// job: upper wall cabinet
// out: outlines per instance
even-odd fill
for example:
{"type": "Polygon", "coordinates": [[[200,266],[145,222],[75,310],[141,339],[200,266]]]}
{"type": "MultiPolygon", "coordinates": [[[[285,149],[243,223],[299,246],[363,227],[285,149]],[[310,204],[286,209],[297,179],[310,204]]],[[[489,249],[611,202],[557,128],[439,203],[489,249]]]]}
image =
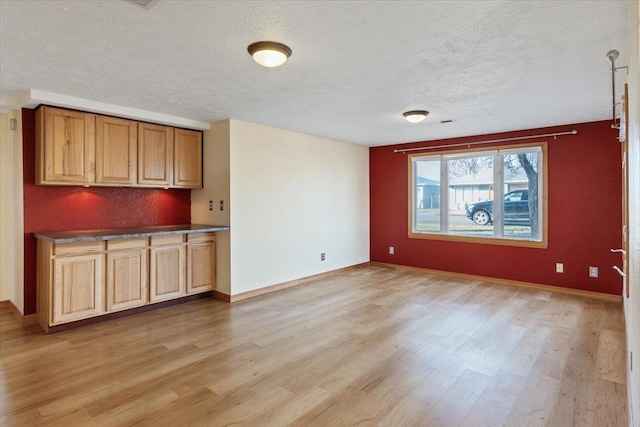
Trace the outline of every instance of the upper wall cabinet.
{"type": "Polygon", "coordinates": [[[201,187],[202,179],[202,132],[180,129],[174,129],[174,166],[173,183],[175,187],[196,188],[201,187]]]}
{"type": "Polygon", "coordinates": [[[91,114],[46,107],[41,107],[36,114],[37,137],[36,146],[36,184],[76,184],[85,185],[94,182],[93,169],[95,142],[95,115],[91,114]]]}
{"type": "Polygon", "coordinates": [[[37,147],[36,152],[36,184],[59,185],[86,185],[131,187],[202,188],[202,132],[188,130],[87,113],[42,106],[36,112],[37,147]]]}
{"type": "Polygon", "coordinates": [[[96,117],[96,183],[116,185],[132,185],[137,183],[137,123],[133,121],[117,118],[101,116],[96,117]]]}
{"type": "Polygon", "coordinates": [[[138,183],[143,185],[167,187],[172,185],[173,139],[173,128],[165,126],[143,123],[138,123],[138,183]]]}

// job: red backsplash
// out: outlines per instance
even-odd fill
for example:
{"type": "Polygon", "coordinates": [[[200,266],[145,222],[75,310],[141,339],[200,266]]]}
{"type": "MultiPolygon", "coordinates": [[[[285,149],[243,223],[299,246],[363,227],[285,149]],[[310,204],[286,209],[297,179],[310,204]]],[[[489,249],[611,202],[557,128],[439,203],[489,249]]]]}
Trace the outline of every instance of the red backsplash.
{"type": "Polygon", "coordinates": [[[112,188],[101,187],[35,186],[35,110],[23,109],[22,113],[23,127],[24,216],[24,315],[33,314],[36,310],[36,240],[32,234],[38,232],[109,228],[180,224],[190,224],[191,191],[182,189],[112,188]]]}

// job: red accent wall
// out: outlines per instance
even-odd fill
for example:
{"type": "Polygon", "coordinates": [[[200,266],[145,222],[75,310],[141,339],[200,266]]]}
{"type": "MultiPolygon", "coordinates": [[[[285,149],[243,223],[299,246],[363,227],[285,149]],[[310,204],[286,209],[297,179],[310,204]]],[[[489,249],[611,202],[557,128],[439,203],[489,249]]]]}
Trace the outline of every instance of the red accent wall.
{"type": "Polygon", "coordinates": [[[24,315],[33,314],[36,310],[36,240],[32,234],[36,232],[92,229],[180,224],[187,224],[191,222],[190,211],[191,191],[182,189],[112,188],[99,187],[39,186],[35,185],[35,110],[22,109],[23,129],[24,214],[24,315]]]}
{"type": "Polygon", "coordinates": [[[620,255],[610,253],[610,248],[621,248],[621,168],[620,145],[617,141],[617,131],[610,128],[610,122],[593,122],[580,124],[470,137],[370,148],[370,259],[374,261],[564,287],[620,295],[622,291],[622,279],[611,267],[621,263],[620,255]],[[579,134],[547,139],[548,145],[548,249],[538,249],[408,238],[408,155],[393,153],[394,149],[487,140],[573,130],[577,128],[579,134]],[[588,266],[599,266],[599,278],[588,278],[588,266]],[[555,273],[555,262],[564,262],[564,274],[555,273]],[[388,246],[395,246],[395,255],[388,254],[388,246]]]}

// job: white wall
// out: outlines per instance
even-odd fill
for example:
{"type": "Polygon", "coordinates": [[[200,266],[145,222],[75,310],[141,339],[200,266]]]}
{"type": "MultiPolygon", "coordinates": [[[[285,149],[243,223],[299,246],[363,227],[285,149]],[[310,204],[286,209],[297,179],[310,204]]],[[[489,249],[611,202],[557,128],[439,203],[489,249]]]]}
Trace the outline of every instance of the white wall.
{"type": "Polygon", "coordinates": [[[231,259],[232,293],[236,294],[369,261],[369,171],[368,148],[360,146],[255,124],[231,120],[230,164],[231,208],[231,259]],[[326,253],[326,261],[319,260],[321,252],[326,253]]]}
{"type": "Polygon", "coordinates": [[[638,0],[633,0],[631,6],[629,29],[629,49],[627,53],[628,68],[629,112],[629,167],[629,265],[627,270],[628,284],[631,298],[625,298],[624,303],[628,351],[633,352],[633,372],[628,365],[629,407],[630,416],[634,416],[629,425],[640,426],[640,219],[640,71],[640,31],[639,27],[640,13],[638,0]]]}
{"type": "Polygon", "coordinates": [[[236,294],[369,261],[369,171],[368,148],[360,146],[255,124],[231,120],[230,164],[231,208],[231,263],[232,293],[236,294]],[[326,261],[319,260],[322,252],[326,253],[326,261]]]}
{"type": "Polygon", "coordinates": [[[24,301],[23,280],[24,273],[23,260],[23,211],[22,148],[21,111],[17,109],[9,112],[0,114],[0,301],[11,300],[18,309],[23,312],[24,301]],[[18,127],[14,130],[10,130],[9,125],[11,119],[15,119],[18,127]]]}
{"type": "Polygon", "coordinates": [[[220,233],[217,241],[218,261],[218,291],[233,295],[369,261],[369,171],[368,148],[304,134],[233,120],[211,124],[211,131],[204,131],[204,190],[192,190],[192,223],[231,225],[230,233],[220,233]],[[228,210],[221,214],[218,209],[220,199],[224,200],[228,210]],[[208,200],[214,201],[214,212],[208,212],[208,200]],[[321,252],[326,253],[326,261],[319,260],[321,252]]]}
{"type": "MultiPolygon", "coordinates": [[[[209,130],[204,131],[203,138],[203,189],[191,191],[191,220],[193,224],[230,225],[229,205],[230,193],[229,178],[229,136],[230,120],[213,123],[209,130]],[[221,199],[224,203],[224,211],[219,209],[221,199]],[[213,210],[209,211],[209,201],[213,201],[213,210]]],[[[231,294],[230,262],[230,232],[217,232],[216,237],[216,285],[217,291],[227,294],[231,294]]]]}

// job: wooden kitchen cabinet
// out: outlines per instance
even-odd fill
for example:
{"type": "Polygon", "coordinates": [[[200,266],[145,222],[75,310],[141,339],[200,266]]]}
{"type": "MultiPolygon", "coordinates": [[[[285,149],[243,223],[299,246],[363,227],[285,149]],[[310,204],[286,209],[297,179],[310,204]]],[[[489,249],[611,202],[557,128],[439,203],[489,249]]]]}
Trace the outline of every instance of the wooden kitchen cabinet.
{"type": "Polygon", "coordinates": [[[134,238],[130,239],[107,241],[106,268],[106,307],[107,313],[141,306],[148,302],[147,271],[148,267],[147,238],[134,238]]]}
{"type": "Polygon", "coordinates": [[[94,182],[95,128],[96,117],[92,114],[49,107],[42,107],[36,111],[36,184],[75,185],[86,185],[94,182]]]}
{"type": "Polygon", "coordinates": [[[215,237],[214,233],[199,233],[188,235],[187,254],[187,279],[186,290],[187,294],[191,294],[209,291],[215,288],[215,237]]]}
{"type": "Polygon", "coordinates": [[[149,282],[150,296],[150,302],[156,302],[171,299],[185,295],[185,250],[183,242],[183,235],[151,236],[150,259],[150,278],[149,282]]]}
{"type": "Polygon", "coordinates": [[[189,188],[202,188],[202,132],[99,115],[45,106],[41,106],[36,113],[36,185],[69,185],[135,187],[189,188]]]}
{"type": "Polygon", "coordinates": [[[78,320],[97,315],[102,313],[102,278],[101,271],[102,255],[85,255],[56,259],[54,263],[54,277],[53,324],[78,320]]]}
{"type": "Polygon", "coordinates": [[[151,186],[168,187],[173,185],[173,145],[174,129],[170,127],[145,123],[138,123],[138,183],[147,186],[151,186]]]}
{"type": "Polygon", "coordinates": [[[100,245],[93,242],[85,244],[73,244],[71,252],[67,251],[64,245],[55,245],[54,251],[58,256],[53,261],[52,281],[53,285],[52,300],[53,304],[51,324],[58,324],[82,319],[95,316],[103,313],[103,269],[102,265],[103,255],[99,253],[100,245]]]}
{"type": "Polygon", "coordinates": [[[144,310],[143,306],[184,297],[191,299],[214,289],[216,285],[215,274],[215,232],[230,229],[226,226],[170,225],[119,229],[34,233],[37,240],[37,300],[36,319],[45,331],[64,329],[68,323],[131,309],[144,310]]]}
{"type": "Polygon", "coordinates": [[[113,117],[96,116],[96,173],[95,180],[96,184],[115,185],[133,185],[137,183],[137,122],[113,117]]]}
{"type": "Polygon", "coordinates": [[[173,176],[173,184],[176,187],[191,188],[202,188],[202,132],[183,129],[174,129],[174,153],[173,176]]]}

